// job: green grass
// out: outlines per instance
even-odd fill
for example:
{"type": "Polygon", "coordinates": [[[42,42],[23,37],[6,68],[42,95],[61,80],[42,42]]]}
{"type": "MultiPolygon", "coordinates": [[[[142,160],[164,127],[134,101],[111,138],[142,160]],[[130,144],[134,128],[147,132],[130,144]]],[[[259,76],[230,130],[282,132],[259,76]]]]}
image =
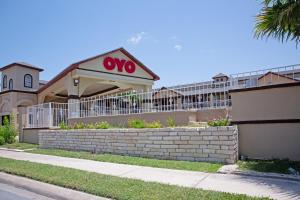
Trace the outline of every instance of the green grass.
{"type": "Polygon", "coordinates": [[[11,149],[20,149],[22,150],[27,149],[31,149],[36,148],[39,146],[35,144],[26,143],[22,143],[16,142],[15,143],[9,144],[5,144],[0,146],[1,147],[3,147],[11,149]]]}
{"type": "Polygon", "coordinates": [[[226,193],[203,190],[169,185],[124,178],[122,178],[94,173],[73,169],[48,165],[10,159],[4,158],[0,158],[0,171],[21,176],[56,185],[81,191],[99,196],[121,200],[125,200],[129,199],[133,200],[170,199],[174,200],[179,199],[204,199],[208,200],[217,199],[233,200],[242,199],[262,199],[260,198],[254,198],[243,195],[239,195],[226,193]]]}
{"type": "Polygon", "coordinates": [[[26,152],[41,154],[60,156],[64,157],[77,158],[91,160],[106,162],[125,164],[144,166],[173,169],[184,170],[198,171],[207,172],[216,172],[223,165],[218,163],[196,162],[182,161],[168,160],[164,160],[145,158],[129,156],[124,156],[108,154],[93,154],[89,152],[77,151],[71,151],[52,149],[35,149],[26,152]]]}
{"type": "Polygon", "coordinates": [[[287,174],[288,172],[288,168],[291,167],[300,172],[300,162],[296,162],[285,160],[270,160],[266,161],[258,160],[254,160],[250,161],[238,161],[238,163],[239,169],[244,170],[252,170],[260,172],[265,172],[282,173],[287,174]]]}

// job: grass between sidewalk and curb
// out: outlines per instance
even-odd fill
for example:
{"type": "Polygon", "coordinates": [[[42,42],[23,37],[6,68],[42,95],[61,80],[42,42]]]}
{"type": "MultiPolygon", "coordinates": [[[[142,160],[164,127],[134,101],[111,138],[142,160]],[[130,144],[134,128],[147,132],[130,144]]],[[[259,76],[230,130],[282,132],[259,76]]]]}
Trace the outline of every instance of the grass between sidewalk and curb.
{"type": "Polygon", "coordinates": [[[137,200],[146,199],[205,199],[209,200],[216,199],[225,199],[229,200],[246,199],[268,199],[266,198],[259,198],[249,197],[245,195],[241,195],[210,191],[206,190],[189,188],[169,185],[151,182],[145,182],[143,181],[100,174],[73,169],[29,162],[27,161],[21,161],[4,158],[0,158],[0,171],[12,174],[27,177],[39,181],[57,185],[103,197],[111,198],[120,200],[127,199],[137,200]]]}
{"type": "Polygon", "coordinates": [[[219,168],[224,165],[218,163],[198,162],[182,161],[168,160],[164,160],[145,158],[140,157],[126,156],[107,154],[93,154],[89,152],[77,151],[70,151],[54,149],[36,149],[25,152],[57,156],[75,158],[84,159],[97,161],[114,163],[134,165],[161,168],[173,169],[194,171],[209,172],[213,173],[218,171],[219,168]]]}
{"type": "Polygon", "coordinates": [[[8,144],[0,145],[0,147],[11,149],[17,149],[21,150],[28,149],[33,149],[38,147],[38,145],[36,144],[24,143],[14,142],[16,143],[8,144]]]}
{"type": "Polygon", "coordinates": [[[296,170],[300,173],[300,162],[291,161],[285,160],[265,160],[267,161],[259,160],[251,160],[247,161],[239,161],[237,162],[239,169],[243,171],[250,170],[261,172],[266,172],[279,173],[288,174],[288,168],[291,167],[296,170]]]}

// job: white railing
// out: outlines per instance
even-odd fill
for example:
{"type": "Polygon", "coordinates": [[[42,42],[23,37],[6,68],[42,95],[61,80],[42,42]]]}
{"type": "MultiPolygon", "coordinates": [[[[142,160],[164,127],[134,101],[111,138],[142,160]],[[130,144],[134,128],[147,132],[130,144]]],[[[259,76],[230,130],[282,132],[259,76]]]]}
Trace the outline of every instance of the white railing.
{"type": "Polygon", "coordinates": [[[128,92],[84,98],[66,103],[49,103],[27,107],[27,127],[31,128],[50,127],[57,127],[62,122],[67,123],[70,118],[81,118],[103,116],[109,116],[133,114],[139,113],[166,112],[192,110],[198,110],[222,108],[226,108],[231,107],[231,100],[229,90],[243,88],[256,87],[275,84],[279,84],[288,81],[295,81],[300,80],[300,65],[293,65],[284,67],[274,68],[230,75],[228,81],[224,82],[213,82],[215,81],[174,86],[166,88],[154,89],[148,92],[132,90],[128,92]]]}
{"type": "Polygon", "coordinates": [[[27,107],[27,112],[26,127],[29,128],[41,128],[58,127],[60,123],[65,122],[63,123],[67,123],[68,117],[68,104],[50,102],[52,103],[48,103],[31,106],[27,107]]]}
{"type": "Polygon", "coordinates": [[[242,88],[259,87],[269,85],[281,84],[282,83],[300,81],[300,64],[295,64],[297,65],[293,65],[271,68],[261,70],[245,72],[241,73],[231,74],[230,77],[229,75],[231,84],[233,87],[233,89],[242,88]]]}

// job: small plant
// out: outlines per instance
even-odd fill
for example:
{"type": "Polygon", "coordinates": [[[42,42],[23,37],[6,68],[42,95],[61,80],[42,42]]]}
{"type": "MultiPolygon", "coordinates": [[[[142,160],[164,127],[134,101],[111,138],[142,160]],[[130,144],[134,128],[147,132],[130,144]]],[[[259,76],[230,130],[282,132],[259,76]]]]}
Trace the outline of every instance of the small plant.
{"type": "Polygon", "coordinates": [[[62,121],[59,125],[60,129],[65,130],[66,130],[70,129],[66,123],[62,121]]]}
{"type": "Polygon", "coordinates": [[[215,126],[213,127],[218,126],[229,126],[230,125],[230,121],[227,119],[221,119],[217,120],[209,121],[208,124],[210,126],[215,126]]]}
{"type": "Polygon", "coordinates": [[[73,129],[84,129],[85,127],[84,123],[80,122],[79,123],[75,123],[73,127],[73,129]]]}
{"type": "Polygon", "coordinates": [[[162,128],[162,125],[160,121],[158,120],[156,121],[154,121],[146,124],[146,127],[149,128],[162,128]]]}
{"type": "Polygon", "coordinates": [[[175,127],[175,119],[171,117],[168,117],[166,121],[167,123],[167,127],[175,127]]]}
{"type": "Polygon", "coordinates": [[[90,123],[86,125],[85,128],[90,129],[95,129],[95,125],[92,123],[90,123]]]}
{"type": "Polygon", "coordinates": [[[128,122],[128,127],[131,128],[145,128],[146,126],[146,122],[144,120],[138,119],[129,119],[128,122]]]}
{"type": "Polygon", "coordinates": [[[106,129],[110,128],[110,124],[106,121],[101,121],[103,122],[96,123],[95,127],[97,128],[95,129],[106,129]]]}
{"type": "Polygon", "coordinates": [[[7,117],[4,117],[4,121],[3,122],[4,126],[1,126],[0,134],[4,139],[5,143],[9,143],[10,144],[15,142],[15,138],[18,133],[14,126],[14,118],[12,114],[10,117],[11,121],[11,123],[7,117]]]}
{"type": "Polygon", "coordinates": [[[5,144],[5,140],[3,136],[0,136],[0,145],[1,145],[5,144]]]}

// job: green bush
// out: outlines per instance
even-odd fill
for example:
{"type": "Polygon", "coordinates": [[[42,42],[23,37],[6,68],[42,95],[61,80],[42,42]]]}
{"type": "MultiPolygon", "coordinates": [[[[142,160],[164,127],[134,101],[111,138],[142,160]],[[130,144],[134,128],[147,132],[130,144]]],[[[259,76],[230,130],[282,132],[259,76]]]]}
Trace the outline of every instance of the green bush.
{"type": "Polygon", "coordinates": [[[128,122],[128,127],[131,128],[146,128],[146,122],[144,120],[138,119],[129,119],[128,122]]]}
{"type": "Polygon", "coordinates": [[[66,130],[70,129],[66,123],[65,122],[61,122],[59,125],[60,129],[65,130],[66,130]]]}
{"type": "Polygon", "coordinates": [[[168,117],[166,121],[167,123],[167,127],[175,127],[175,119],[171,117],[168,117]]]}
{"type": "Polygon", "coordinates": [[[210,126],[215,126],[213,127],[218,126],[229,126],[230,125],[230,121],[227,119],[219,119],[221,120],[217,120],[209,121],[208,124],[210,126]]]}
{"type": "Polygon", "coordinates": [[[3,137],[4,141],[4,143],[8,143],[10,144],[15,142],[15,138],[18,133],[14,126],[14,119],[12,115],[11,116],[11,123],[10,123],[8,118],[6,117],[4,117],[3,126],[0,126],[0,136],[3,137]]]}
{"type": "Polygon", "coordinates": [[[158,120],[159,121],[154,121],[146,124],[146,127],[149,128],[162,128],[162,125],[160,121],[158,120]]]}
{"type": "Polygon", "coordinates": [[[90,123],[86,125],[85,128],[90,129],[95,129],[95,125],[92,123],[90,123]]]}
{"type": "Polygon", "coordinates": [[[3,136],[0,136],[0,145],[1,145],[5,144],[5,140],[3,136]]]}
{"type": "Polygon", "coordinates": [[[103,122],[96,123],[95,127],[97,128],[95,129],[106,129],[110,128],[110,124],[106,121],[101,121],[103,122]]]}
{"type": "Polygon", "coordinates": [[[73,127],[73,129],[84,129],[85,127],[84,123],[80,122],[79,123],[75,123],[73,127]]]}

